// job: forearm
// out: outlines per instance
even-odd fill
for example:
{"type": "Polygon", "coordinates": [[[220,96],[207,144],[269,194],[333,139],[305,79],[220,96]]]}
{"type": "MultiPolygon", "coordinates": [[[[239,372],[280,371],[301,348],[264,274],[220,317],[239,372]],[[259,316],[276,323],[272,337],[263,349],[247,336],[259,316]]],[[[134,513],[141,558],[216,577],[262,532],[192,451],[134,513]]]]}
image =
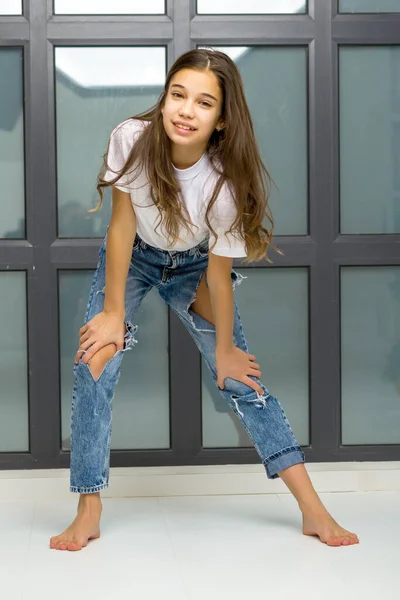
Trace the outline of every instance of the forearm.
{"type": "Polygon", "coordinates": [[[107,239],[106,262],[106,278],[105,293],[104,312],[120,314],[123,318],[125,314],[125,293],[127,276],[132,255],[132,249],[136,231],[136,227],[126,226],[120,223],[114,224],[111,222],[108,232],[107,239]]]}
{"type": "Polygon", "coordinates": [[[220,351],[224,352],[230,350],[233,346],[234,305],[234,299],[230,273],[226,276],[218,276],[215,280],[208,278],[208,283],[212,308],[215,322],[216,332],[216,351],[220,351]]]}

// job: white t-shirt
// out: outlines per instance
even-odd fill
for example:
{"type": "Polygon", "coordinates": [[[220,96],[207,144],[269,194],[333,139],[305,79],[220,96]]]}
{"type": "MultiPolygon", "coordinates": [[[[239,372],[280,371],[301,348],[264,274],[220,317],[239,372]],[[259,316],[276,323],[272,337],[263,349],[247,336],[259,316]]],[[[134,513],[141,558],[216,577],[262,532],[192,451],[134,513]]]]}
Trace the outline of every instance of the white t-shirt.
{"type": "MultiPolygon", "coordinates": [[[[213,168],[206,152],[195,165],[183,170],[174,168],[176,178],[180,185],[182,198],[194,226],[190,226],[190,232],[181,225],[178,239],[172,247],[168,247],[168,237],[162,224],[155,230],[160,218],[158,210],[151,199],[150,188],[144,168],[134,181],[129,184],[132,174],[126,174],[117,182],[116,187],[130,194],[137,221],[137,233],[143,241],[154,247],[164,250],[185,251],[197,245],[209,236],[209,246],[211,247],[215,239],[205,222],[205,213],[219,176],[213,168]]],[[[228,185],[225,182],[209,216],[210,222],[217,236],[217,242],[212,252],[217,255],[229,257],[246,257],[245,243],[238,235],[226,234],[238,213],[228,185]]],[[[115,178],[117,172],[123,168],[133,144],[148,123],[135,119],[128,119],[116,127],[111,134],[107,159],[110,169],[105,173],[104,180],[109,181],[115,178]]]]}

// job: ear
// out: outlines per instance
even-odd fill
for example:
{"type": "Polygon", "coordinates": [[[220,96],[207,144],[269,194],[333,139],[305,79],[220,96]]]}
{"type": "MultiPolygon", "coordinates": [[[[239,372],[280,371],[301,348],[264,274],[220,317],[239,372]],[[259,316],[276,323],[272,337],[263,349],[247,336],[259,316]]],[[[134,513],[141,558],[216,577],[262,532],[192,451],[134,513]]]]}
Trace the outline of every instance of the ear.
{"type": "Polygon", "coordinates": [[[225,125],[226,124],[222,121],[219,121],[216,126],[216,129],[218,132],[224,129],[225,125]]]}

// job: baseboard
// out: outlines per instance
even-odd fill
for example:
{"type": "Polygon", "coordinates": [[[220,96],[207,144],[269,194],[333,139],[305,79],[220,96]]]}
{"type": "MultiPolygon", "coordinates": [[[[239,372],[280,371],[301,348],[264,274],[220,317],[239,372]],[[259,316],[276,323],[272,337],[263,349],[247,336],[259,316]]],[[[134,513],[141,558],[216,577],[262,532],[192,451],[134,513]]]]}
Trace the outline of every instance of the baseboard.
{"type": "MultiPolygon", "coordinates": [[[[152,467],[112,468],[110,475],[110,487],[102,492],[102,497],[146,497],[253,494],[275,494],[288,493],[288,490],[281,480],[268,480],[263,467],[259,465],[224,465],[222,466],[167,467],[152,467]]],[[[318,493],[335,492],[400,491],[400,462],[349,462],[344,463],[317,463],[307,464],[307,469],[318,493]]],[[[34,470],[0,471],[0,500],[29,499],[70,498],[68,469],[34,470]]]]}

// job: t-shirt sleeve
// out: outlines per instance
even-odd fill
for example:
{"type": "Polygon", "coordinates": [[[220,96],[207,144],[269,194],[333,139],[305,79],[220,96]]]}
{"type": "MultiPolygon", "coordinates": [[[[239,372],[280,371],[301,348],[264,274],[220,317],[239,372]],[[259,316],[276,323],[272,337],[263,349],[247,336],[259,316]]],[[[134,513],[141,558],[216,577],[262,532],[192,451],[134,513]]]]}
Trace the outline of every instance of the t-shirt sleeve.
{"type": "Polygon", "coordinates": [[[240,234],[239,230],[228,233],[237,215],[237,208],[232,194],[226,182],[222,187],[219,195],[211,210],[209,219],[216,236],[214,236],[210,229],[210,241],[209,245],[211,253],[221,256],[236,258],[246,257],[247,255],[244,241],[240,234]],[[216,242],[215,247],[211,248],[215,240],[216,242]]]}
{"type": "MultiPolygon", "coordinates": [[[[136,120],[130,119],[116,126],[110,136],[107,158],[107,169],[103,177],[104,181],[109,181],[113,180],[125,165],[133,145],[139,136],[142,130],[142,123],[136,120]]],[[[133,178],[131,171],[122,176],[114,185],[119,189],[129,194],[132,190],[130,184],[133,178]]]]}

